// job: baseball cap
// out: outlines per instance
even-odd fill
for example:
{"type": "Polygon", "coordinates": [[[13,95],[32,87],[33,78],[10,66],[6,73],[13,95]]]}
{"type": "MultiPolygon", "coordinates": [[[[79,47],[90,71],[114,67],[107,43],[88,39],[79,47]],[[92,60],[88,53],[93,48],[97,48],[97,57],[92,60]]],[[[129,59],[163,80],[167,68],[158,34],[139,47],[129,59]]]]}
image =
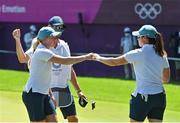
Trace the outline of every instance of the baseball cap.
{"type": "Polygon", "coordinates": [[[146,36],[150,38],[156,38],[157,31],[155,27],[151,25],[143,25],[138,31],[134,31],[133,30],[132,35],[137,36],[146,36]]]}
{"type": "Polygon", "coordinates": [[[39,31],[37,37],[37,39],[42,40],[43,40],[47,37],[59,37],[61,34],[61,32],[57,32],[50,27],[42,27],[39,31]]]}
{"type": "Polygon", "coordinates": [[[49,24],[55,26],[60,25],[64,25],[64,23],[63,19],[59,16],[54,16],[50,18],[48,22],[49,24]]]}

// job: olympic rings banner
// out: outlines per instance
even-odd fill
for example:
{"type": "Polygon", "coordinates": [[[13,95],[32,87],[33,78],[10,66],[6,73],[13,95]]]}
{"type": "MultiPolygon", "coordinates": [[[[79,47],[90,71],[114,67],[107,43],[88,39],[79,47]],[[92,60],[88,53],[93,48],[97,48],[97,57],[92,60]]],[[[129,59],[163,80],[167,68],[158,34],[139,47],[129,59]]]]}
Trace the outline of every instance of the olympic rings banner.
{"type": "Polygon", "coordinates": [[[35,22],[39,23],[46,22],[52,16],[57,15],[62,16],[66,23],[75,23],[73,24],[79,23],[79,18],[78,14],[81,13],[83,18],[84,23],[89,24],[139,24],[150,23],[164,25],[170,25],[168,24],[176,25],[180,25],[180,9],[179,11],[180,4],[180,0],[0,0],[0,22],[35,22]]]}
{"type": "Polygon", "coordinates": [[[135,13],[138,14],[141,19],[149,19],[147,18],[152,19],[156,19],[159,14],[161,14],[162,10],[162,5],[159,3],[153,3],[155,4],[147,3],[143,4],[141,3],[137,3],[134,8],[135,9],[135,13]]]}

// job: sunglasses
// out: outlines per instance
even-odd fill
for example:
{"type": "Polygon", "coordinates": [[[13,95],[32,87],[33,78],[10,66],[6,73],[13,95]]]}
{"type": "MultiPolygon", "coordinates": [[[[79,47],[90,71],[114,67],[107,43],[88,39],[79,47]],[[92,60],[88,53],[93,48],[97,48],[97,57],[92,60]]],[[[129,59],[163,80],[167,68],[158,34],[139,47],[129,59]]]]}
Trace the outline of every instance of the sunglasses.
{"type": "Polygon", "coordinates": [[[138,40],[140,38],[146,37],[144,36],[137,36],[138,40]]]}
{"type": "Polygon", "coordinates": [[[65,28],[64,25],[62,26],[53,26],[54,30],[57,31],[63,32],[65,28]]]}

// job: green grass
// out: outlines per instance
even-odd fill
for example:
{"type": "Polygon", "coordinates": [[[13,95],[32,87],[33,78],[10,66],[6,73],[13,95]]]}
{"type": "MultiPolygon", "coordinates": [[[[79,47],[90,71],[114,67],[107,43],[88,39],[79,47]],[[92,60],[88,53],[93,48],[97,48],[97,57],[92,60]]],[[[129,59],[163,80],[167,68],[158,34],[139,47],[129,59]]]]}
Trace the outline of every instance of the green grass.
{"type": "MultiPolygon", "coordinates": [[[[71,89],[75,96],[75,101],[77,108],[78,116],[81,121],[102,121],[115,122],[129,121],[128,115],[129,111],[129,103],[130,95],[133,91],[135,87],[135,81],[125,80],[120,79],[116,78],[106,78],[84,77],[78,77],[78,80],[84,93],[89,99],[89,105],[85,108],[81,108],[77,103],[77,97],[73,88],[71,86],[71,89]],[[90,100],[96,100],[96,110],[91,110],[90,100]]],[[[28,121],[28,118],[25,107],[21,100],[21,93],[26,82],[28,77],[28,72],[23,72],[8,70],[0,70],[0,122],[17,121],[17,122],[24,121],[28,121]]],[[[176,85],[174,84],[170,83],[165,85],[165,89],[167,94],[167,106],[165,114],[164,121],[168,122],[169,121],[180,122],[180,85],[176,85]]],[[[64,121],[61,114],[59,110],[57,110],[59,121],[64,121]]]]}

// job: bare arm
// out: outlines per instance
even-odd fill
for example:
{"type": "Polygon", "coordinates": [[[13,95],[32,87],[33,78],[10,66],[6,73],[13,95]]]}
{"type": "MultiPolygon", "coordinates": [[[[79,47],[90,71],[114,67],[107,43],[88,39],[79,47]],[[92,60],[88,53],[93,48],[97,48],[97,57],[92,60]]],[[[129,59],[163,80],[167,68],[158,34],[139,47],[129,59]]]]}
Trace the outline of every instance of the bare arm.
{"type": "Polygon", "coordinates": [[[128,63],[125,58],[121,56],[117,57],[114,58],[110,57],[109,58],[100,56],[98,54],[94,54],[94,56],[93,56],[95,60],[100,62],[106,65],[111,66],[116,66],[123,65],[128,63]]]}
{"type": "Polygon", "coordinates": [[[92,53],[88,53],[90,54],[80,56],[68,57],[63,57],[58,55],[54,55],[49,61],[55,63],[68,65],[71,64],[76,64],[86,60],[92,60],[92,53]]]}
{"type": "Polygon", "coordinates": [[[77,92],[81,90],[77,81],[77,77],[75,72],[73,68],[71,70],[71,82],[74,87],[75,88],[77,92]]]}
{"type": "Polygon", "coordinates": [[[21,44],[20,38],[21,36],[20,29],[15,29],[12,33],[12,34],[14,38],[16,43],[16,52],[18,59],[20,63],[27,63],[29,59],[29,56],[26,54],[25,54],[21,44]]]}
{"type": "Polygon", "coordinates": [[[79,97],[81,97],[86,98],[84,94],[83,94],[81,89],[80,88],[79,83],[78,83],[76,74],[73,68],[72,67],[71,74],[71,82],[75,89],[79,97]]]}
{"type": "Polygon", "coordinates": [[[170,79],[170,68],[166,68],[163,70],[162,79],[163,83],[168,83],[170,79]]]}

